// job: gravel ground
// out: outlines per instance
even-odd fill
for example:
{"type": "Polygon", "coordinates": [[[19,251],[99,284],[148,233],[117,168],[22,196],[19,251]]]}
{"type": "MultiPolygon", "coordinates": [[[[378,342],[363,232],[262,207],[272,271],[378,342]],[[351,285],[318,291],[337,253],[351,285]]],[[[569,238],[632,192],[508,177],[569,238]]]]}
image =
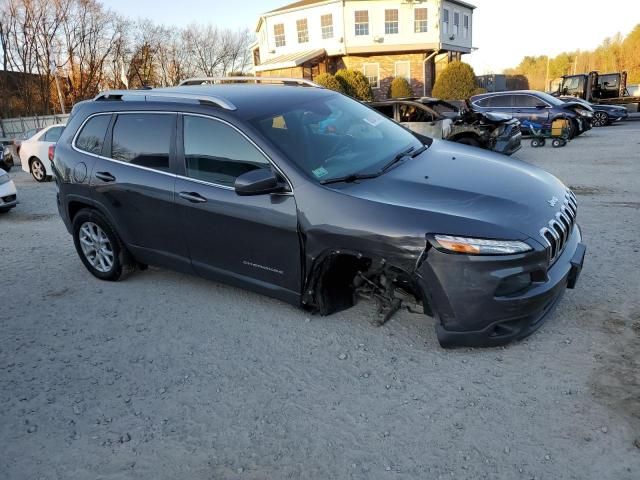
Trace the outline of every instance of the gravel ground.
{"type": "Polygon", "coordinates": [[[0,328],[0,479],[282,479],[287,478],[330,479],[594,479],[637,480],[640,476],[640,254],[640,121],[593,130],[562,149],[525,147],[515,156],[550,170],[575,189],[580,201],[579,219],[589,251],[577,290],[568,292],[555,314],[540,331],[525,341],[502,348],[446,351],[438,347],[431,318],[402,312],[380,329],[369,324],[375,307],[366,303],[328,318],[315,317],[275,300],[193,277],[158,269],[135,274],[123,283],[102,283],[86,272],[56,211],[54,184],[38,184],[16,169],[12,172],[22,204],[0,219],[0,328]]]}

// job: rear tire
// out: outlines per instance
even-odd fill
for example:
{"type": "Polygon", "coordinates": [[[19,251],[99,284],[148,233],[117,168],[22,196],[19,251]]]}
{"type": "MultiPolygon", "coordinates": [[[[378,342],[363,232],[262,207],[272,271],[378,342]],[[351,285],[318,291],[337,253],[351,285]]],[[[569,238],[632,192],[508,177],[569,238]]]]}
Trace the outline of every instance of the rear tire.
{"type": "Polygon", "coordinates": [[[81,209],[73,219],[73,237],[76,250],[86,268],[97,278],[108,281],[116,281],[124,279],[134,270],[135,262],[115,230],[104,216],[96,210],[90,209],[81,209]]]}
{"type": "Polygon", "coordinates": [[[40,183],[48,181],[52,177],[47,176],[46,169],[44,165],[40,159],[36,157],[32,157],[29,162],[29,166],[30,172],[32,176],[36,181],[40,183]]]}

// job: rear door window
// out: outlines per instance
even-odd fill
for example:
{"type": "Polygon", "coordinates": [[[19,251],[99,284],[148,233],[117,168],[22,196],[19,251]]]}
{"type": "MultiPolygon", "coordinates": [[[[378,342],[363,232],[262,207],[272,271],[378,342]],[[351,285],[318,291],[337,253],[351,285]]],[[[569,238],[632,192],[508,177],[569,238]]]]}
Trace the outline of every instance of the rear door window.
{"type": "Polygon", "coordinates": [[[417,122],[430,122],[434,121],[434,116],[427,110],[414,105],[408,104],[399,104],[400,114],[400,121],[408,123],[417,122]]]}
{"type": "Polygon", "coordinates": [[[120,161],[144,167],[162,171],[170,172],[170,160],[171,142],[175,128],[176,114],[141,113],[139,114],[119,114],[115,122],[113,129],[111,149],[111,158],[120,161]]]}
{"type": "MultiPolygon", "coordinates": [[[[184,115],[184,148],[186,173],[187,177],[219,185],[232,186],[238,176],[253,170],[271,168],[271,164],[257,148],[234,128],[220,121],[209,118],[189,115],[184,115]]],[[[287,132],[286,123],[283,117],[276,117],[272,123],[272,128],[282,132],[287,132]]]]}
{"type": "Polygon", "coordinates": [[[380,113],[392,119],[394,119],[394,108],[393,104],[389,105],[379,105],[371,106],[380,113]]]}
{"type": "Polygon", "coordinates": [[[110,115],[98,115],[89,119],[84,126],[76,139],[75,147],[83,151],[97,155],[101,154],[108,126],[112,116],[110,115]]]}
{"type": "Polygon", "coordinates": [[[57,142],[61,135],[64,129],[64,127],[53,127],[46,132],[43,139],[42,140],[46,142],[53,142],[53,143],[57,142]]]}
{"type": "Polygon", "coordinates": [[[514,106],[518,108],[535,108],[539,104],[544,104],[543,101],[531,95],[514,95],[515,99],[514,106]]]}
{"type": "Polygon", "coordinates": [[[488,98],[488,106],[494,108],[511,108],[513,105],[513,95],[497,95],[488,98]]]}

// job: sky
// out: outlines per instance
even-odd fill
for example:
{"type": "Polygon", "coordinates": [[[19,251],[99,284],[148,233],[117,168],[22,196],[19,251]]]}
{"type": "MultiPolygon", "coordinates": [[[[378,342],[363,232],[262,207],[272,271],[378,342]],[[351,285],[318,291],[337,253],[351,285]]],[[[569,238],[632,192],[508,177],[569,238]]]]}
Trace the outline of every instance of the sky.
{"type": "MultiPolygon", "coordinates": [[[[590,50],[598,46],[604,39],[617,33],[628,34],[640,20],[640,0],[465,0],[477,6],[473,18],[473,44],[478,50],[462,58],[472,65],[477,74],[498,73],[505,68],[516,66],[525,55],[555,55],[563,51],[590,50]]],[[[131,18],[144,17],[165,25],[185,26],[191,23],[210,23],[224,27],[253,29],[260,14],[289,3],[294,0],[179,0],[175,2],[152,0],[101,0],[105,5],[118,12],[131,18]]]]}

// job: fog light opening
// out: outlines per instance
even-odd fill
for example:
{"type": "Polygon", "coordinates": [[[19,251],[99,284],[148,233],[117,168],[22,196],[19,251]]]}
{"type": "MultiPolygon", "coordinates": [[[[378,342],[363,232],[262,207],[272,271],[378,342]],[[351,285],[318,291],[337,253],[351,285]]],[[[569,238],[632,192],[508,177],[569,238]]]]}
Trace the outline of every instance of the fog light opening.
{"type": "Polygon", "coordinates": [[[527,272],[524,273],[505,278],[500,283],[496,289],[495,294],[496,297],[502,297],[515,295],[529,288],[533,282],[531,273],[527,272]]]}

